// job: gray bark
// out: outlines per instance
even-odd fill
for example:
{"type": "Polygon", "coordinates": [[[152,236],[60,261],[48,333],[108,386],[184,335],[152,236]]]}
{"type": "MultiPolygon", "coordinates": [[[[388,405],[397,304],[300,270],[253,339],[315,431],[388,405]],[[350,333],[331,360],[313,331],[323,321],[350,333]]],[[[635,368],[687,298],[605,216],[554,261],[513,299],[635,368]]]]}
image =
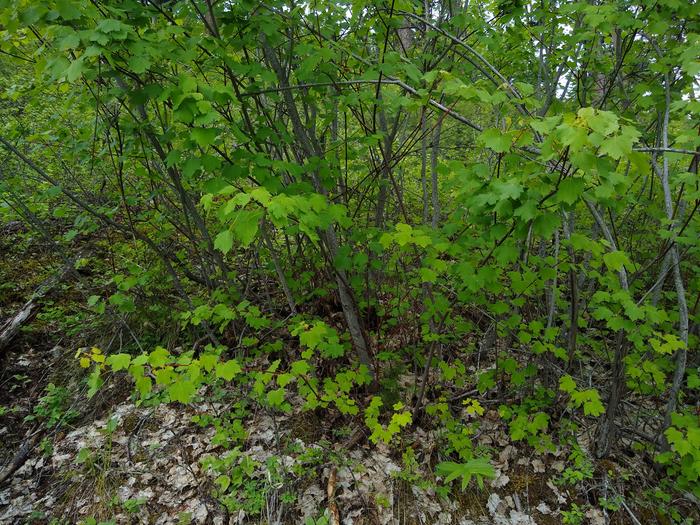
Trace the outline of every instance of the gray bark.
{"type": "MultiPolygon", "coordinates": [[[[602,417],[597,429],[595,444],[595,453],[598,458],[606,457],[610,452],[617,438],[617,429],[615,421],[625,390],[625,372],[624,361],[626,354],[626,344],[624,333],[621,329],[616,333],[610,391],[605,413],[602,417]]],[[[586,199],[585,202],[595,221],[602,232],[604,237],[608,242],[612,251],[616,251],[617,247],[614,237],[601,215],[593,203],[586,199]]],[[[628,280],[626,270],[623,265],[619,272],[620,287],[625,291],[629,290],[628,280]]]]}
{"type": "Polygon", "coordinates": [[[436,230],[439,224],[441,211],[440,206],[438,189],[438,164],[440,143],[442,122],[444,121],[440,118],[437,124],[433,135],[433,139],[431,161],[432,202],[433,211],[432,216],[432,228],[436,230]]]}
{"type": "MultiPolygon", "coordinates": [[[[673,270],[673,278],[676,291],[679,314],[679,339],[684,343],[683,347],[677,350],[675,358],[676,362],[672,383],[665,411],[662,433],[669,427],[672,415],[676,408],[679,395],[685,371],[687,359],[687,349],[689,330],[689,322],[688,311],[683,280],[680,267],[680,259],[675,239],[669,251],[673,270]]],[[[669,179],[669,167],[668,156],[664,154],[661,175],[661,182],[663,190],[666,215],[669,221],[673,221],[674,211],[669,179]]],[[[666,102],[662,128],[662,143],[665,150],[669,147],[668,132],[670,105],[670,82],[669,75],[667,72],[664,78],[666,102]]],[[[668,444],[664,436],[662,440],[663,448],[668,449],[668,444]]],[[[672,223],[672,231],[675,229],[672,223]]]]}

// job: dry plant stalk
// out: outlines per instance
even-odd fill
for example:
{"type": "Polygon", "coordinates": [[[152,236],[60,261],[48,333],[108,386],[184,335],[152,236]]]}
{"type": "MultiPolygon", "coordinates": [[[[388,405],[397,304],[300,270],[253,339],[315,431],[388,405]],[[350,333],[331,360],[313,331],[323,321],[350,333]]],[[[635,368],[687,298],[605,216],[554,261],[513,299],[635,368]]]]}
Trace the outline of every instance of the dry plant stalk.
{"type": "Polygon", "coordinates": [[[328,508],[330,521],[330,525],[340,525],[340,516],[337,504],[335,498],[335,493],[337,477],[337,470],[334,466],[330,471],[327,488],[328,508]]]}

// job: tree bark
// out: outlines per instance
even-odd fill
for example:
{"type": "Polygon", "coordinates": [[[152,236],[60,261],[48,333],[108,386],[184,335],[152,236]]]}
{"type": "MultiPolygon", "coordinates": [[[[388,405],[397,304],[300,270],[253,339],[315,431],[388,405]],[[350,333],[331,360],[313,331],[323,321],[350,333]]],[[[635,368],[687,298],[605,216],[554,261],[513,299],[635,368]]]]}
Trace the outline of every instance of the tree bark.
{"type": "MultiPolygon", "coordinates": [[[[623,330],[616,333],[610,392],[605,413],[601,419],[597,429],[595,444],[595,453],[598,458],[606,457],[610,452],[617,439],[617,430],[615,422],[620,403],[626,390],[624,360],[626,356],[627,348],[623,330]]],[[[610,245],[611,251],[617,251],[617,246],[614,237],[595,205],[588,200],[584,200],[599,228],[610,245]]],[[[623,290],[629,291],[628,280],[626,270],[623,265],[619,272],[620,285],[623,290]]]]}
{"type": "Polygon", "coordinates": [[[431,161],[432,202],[432,228],[437,229],[440,219],[441,212],[439,199],[438,186],[438,164],[442,123],[444,119],[441,117],[438,121],[433,135],[433,139],[431,161]]]}
{"type": "MultiPolygon", "coordinates": [[[[668,450],[668,443],[663,432],[670,426],[672,415],[676,408],[679,395],[685,373],[687,358],[687,349],[689,333],[689,317],[684,285],[680,267],[680,259],[676,243],[673,241],[670,251],[673,274],[679,312],[679,338],[684,346],[677,350],[675,358],[676,364],[665,412],[663,424],[661,429],[662,441],[662,449],[668,450]]],[[[664,154],[661,175],[661,183],[663,190],[666,215],[669,221],[673,221],[674,210],[669,180],[669,168],[668,155],[664,154]]],[[[666,100],[662,129],[662,144],[664,149],[668,149],[668,132],[670,105],[670,83],[669,74],[665,73],[664,81],[666,100]]],[[[675,229],[672,223],[671,230],[675,229]]]]}

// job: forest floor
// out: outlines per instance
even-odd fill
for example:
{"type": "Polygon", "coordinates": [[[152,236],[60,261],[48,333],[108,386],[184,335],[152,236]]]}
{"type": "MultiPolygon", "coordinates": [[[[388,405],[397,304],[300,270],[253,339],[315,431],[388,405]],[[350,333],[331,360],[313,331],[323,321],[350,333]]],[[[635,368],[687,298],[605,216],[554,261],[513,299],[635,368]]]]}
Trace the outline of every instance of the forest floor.
{"type": "MultiPolygon", "coordinates": [[[[483,399],[486,412],[475,442],[498,451],[492,460],[498,475],[481,489],[473,483],[464,491],[453,490],[454,497],[441,498],[427,480],[437,463],[436,430],[416,425],[402,437],[415,452],[414,469],[406,469],[401,453],[350,436],[363,427],[362,422],[339,421],[322,412],[280,414],[253,412],[242,422],[247,434],[243,453],[252,460],[240,487],[263,500],[263,517],[249,517],[243,509],[231,514],[214,496],[217,481],[200,460],[222,453],[211,428],[193,422],[218,415],[227,407],[222,403],[171,404],[154,407],[137,406],[130,400],[131,383],[120,377],[107,382],[90,401],[85,396],[84,372],[75,361],[76,347],[87,343],[81,313],[88,292],[85,285],[69,279],[49,295],[41,312],[4,353],[0,366],[0,476],[19,458],[22,464],[0,487],[0,523],[87,523],[111,520],[115,523],[313,523],[334,500],[343,524],[546,525],[565,522],[563,513],[585,502],[591,483],[565,486],[558,482],[569,465],[567,450],[535,455],[527,445],[514,447],[493,403],[483,399]],[[65,333],[60,321],[72,311],[74,329],[65,333]],[[274,480],[267,472],[271,461],[276,461],[282,476],[274,480]]],[[[30,297],[34,288],[61,264],[37,241],[6,232],[0,239],[0,322],[7,318],[30,297]]],[[[593,506],[581,511],[578,522],[591,524],[658,523],[632,502],[609,512],[593,506]]],[[[636,458],[624,456],[594,465],[607,483],[606,471],[626,472],[629,480],[644,480],[647,467],[636,458]]],[[[624,495],[630,489],[612,481],[601,490],[624,495]]],[[[591,440],[590,429],[577,436],[583,450],[591,440]]]]}

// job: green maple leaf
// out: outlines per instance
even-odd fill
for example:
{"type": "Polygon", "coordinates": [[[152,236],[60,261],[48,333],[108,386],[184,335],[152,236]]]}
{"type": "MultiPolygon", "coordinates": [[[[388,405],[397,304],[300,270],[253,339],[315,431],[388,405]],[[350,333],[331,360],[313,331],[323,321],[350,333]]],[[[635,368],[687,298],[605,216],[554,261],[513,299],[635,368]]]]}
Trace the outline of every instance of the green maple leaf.
{"type": "Polygon", "coordinates": [[[597,110],[593,108],[588,107],[586,108],[581,108],[578,112],[578,116],[584,120],[588,126],[595,132],[605,136],[610,135],[619,129],[618,118],[613,112],[597,110]]]}
{"type": "Polygon", "coordinates": [[[166,349],[158,346],[155,350],[150,353],[148,359],[148,363],[155,367],[160,367],[164,365],[169,361],[171,357],[169,353],[166,349]]]}
{"type": "Polygon", "coordinates": [[[482,144],[498,153],[504,153],[510,150],[512,142],[512,136],[508,133],[504,133],[495,128],[489,128],[481,133],[478,139],[482,144]]]}
{"type": "Polygon", "coordinates": [[[227,381],[232,380],[235,375],[239,374],[242,370],[239,364],[236,360],[230,360],[216,365],[216,377],[221,378],[227,381]]]}
{"type": "Polygon", "coordinates": [[[236,215],[234,220],[233,231],[236,237],[241,243],[243,247],[249,246],[255,238],[258,232],[260,219],[264,213],[263,210],[241,210],[236,215]]]}
{"type": "Polygon", "coordinates": [[[557,199],[559,202],[563,202],[570,205],[574,204],[580,197],[584,190],[584,180],[581,178],[567,178],[561,182],[557,191],[557,199]]]}
{"type": "Polygon", "coordinates": [[[196,389],[194,382],[184,379],[180,380],[176,380],[167,390],[169,396],[172,401],[178,401],[185,404],[190,402],[194,396],[196,389]]]}
{"type": "Polygon", "coordinates": [[[132,357],[128,354],[121,353],[119,354],[113,354],[106,358],[106,363],[110,365],[115,372],[124,369],[128,368],[132,357]]]}
{"type": "Polygon", "coordinates": [[[611,270],[616,271],[620,271],[625,265],[629,265],[630,262],[626,254],[622,251],[617,250],[608,253],[603,256],[604,264],[611,270]]]}
{"type": "Polygon", "coordinates": [[[559,389],[565,392],[570,393],[575,391],[577,387],[576,383],[571,376],[567,374],[561,377],[559,383],[559,389]]]}
{"type": "Polygon", "coordinates": [[[71,62],[69,67],[66,69],[65,74],[67,81],[72,83],[80,77],[85,69],[86,69],[83,56],[71,62]]]}
{"type": "Polygon", "coordinates": [[[199,147],[205,148],[213,144],[218,136],[218,130],[214,128],[195,128],[190,131],[190,136],[195,142],[199,147]]]}
{"type": "Polygon", "coordinates": [[[522,219],[527,222],[531,220],[537,216],[539,211],[537,201],[533,200],[527,200],[513,212],[513,215],[522,219]]]}
{"type": "Polygon", "coordinates": [[[267,393],[266,397],[269,404],[274,407],[278,407],[281,406],[285,399],[285,392],[284,388],[277,388],[279,389],[272,390],[267,393]]]}
{"type": "Polygon", "coordinates": [[[638,131],[634,128],[629,126],[623,126],[622,131],[619,135],[608,137],[601,146],[599,152],[608,155],[614,159],[619,159],[632,153],[632,147],[640,135],[638,131]]]}
{"type": "Polygon", "coordinates": [[[584,127],[563,123],[557,129],[562,144],[569,146],[574,153],[580,150],[588,144],[588,132],[584,127]]]}
{"type": "Polygon", "coordinates": [[[225,254],[229,252],[232,248],[233,244],[233,235],[231,231],[227,229],[219,233],[216,237],[214,241],[214,247],[219,250],[225,254]]]}
{"type": "Polygon", "coordinates": [[[511,180],[512,181],[504,181],[496,180],[492,182],[492,186],[494,190],[498,195],[501,199],[509,199],[516,200],[521,195],[523,191],[523,187],[519,182],[511,180]]]}
{"type": "Polygon", "coordinates": [[[529,124],[534,130],[542,134],[549,134],[560,122],[563,116],[559,115],[550,117],[544,118],[540,120],[534,120],[529,124]]]}

